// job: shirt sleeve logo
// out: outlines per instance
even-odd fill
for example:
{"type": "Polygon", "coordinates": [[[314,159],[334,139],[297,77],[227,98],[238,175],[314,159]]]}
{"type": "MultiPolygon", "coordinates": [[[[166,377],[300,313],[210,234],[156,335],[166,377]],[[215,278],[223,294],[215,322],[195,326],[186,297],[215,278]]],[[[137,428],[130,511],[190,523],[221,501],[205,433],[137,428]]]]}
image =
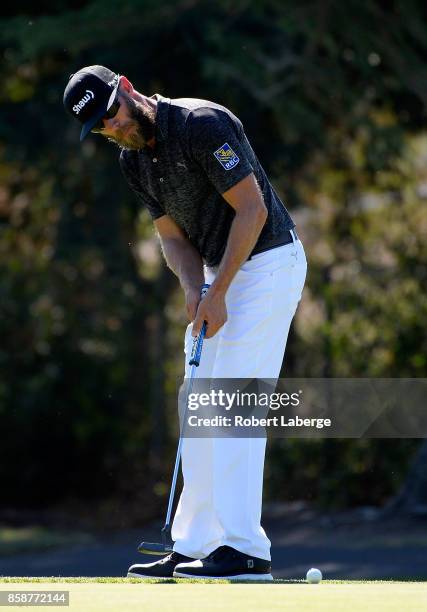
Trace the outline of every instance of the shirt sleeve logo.
{"type": "Polygon", "coordinates": [[[230,144],[226,143],[217,150],[213,153],[215,157],[223,167],[227,171],[232,169],[238,164],[240,160],[239,158],[229,145],[230,144]]]}

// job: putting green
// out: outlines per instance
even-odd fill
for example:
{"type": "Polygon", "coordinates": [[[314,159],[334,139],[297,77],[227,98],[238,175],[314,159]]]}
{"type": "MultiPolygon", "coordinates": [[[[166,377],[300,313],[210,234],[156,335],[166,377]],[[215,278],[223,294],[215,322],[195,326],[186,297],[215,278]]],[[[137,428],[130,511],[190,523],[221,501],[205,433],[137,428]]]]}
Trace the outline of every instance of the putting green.
{"type": "Polygon", "coordinates": [[[278,610],[284,611],[337,612],[411,612],[427,610],[427,584],[423,582],[377,582],[325,581],[317,585],[279,581],[267,584],[196,583],[187,581],[168,583],[134,581],[130,579],[102,579],[102,583],[93,579],[59,579],[54,580],[44,579],[4,579],[0,580],[0,590],[65,590],[70,592],[70,608],[49,606],[49,610],[68,610],[82,612],[92,612],[191,611],[217,610],[255,612],[278,610]]]}

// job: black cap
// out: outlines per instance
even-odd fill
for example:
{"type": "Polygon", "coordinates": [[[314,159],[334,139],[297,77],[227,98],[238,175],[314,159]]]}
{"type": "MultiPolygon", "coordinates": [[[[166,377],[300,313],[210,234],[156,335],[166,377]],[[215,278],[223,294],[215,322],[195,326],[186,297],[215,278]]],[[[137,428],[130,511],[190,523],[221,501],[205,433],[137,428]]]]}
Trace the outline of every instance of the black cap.
{"type": "Polygon", "coordinates": [[[83,124],[80,136],[80,142],[84,139],[93,127],[106,113],[115,100],[117,90],[119,83],[119,76],[104,66],[96,65],[83,68],[76,73],[71,75],[65,90],[63,99],[65,108],[69,112],[83,124]]]}

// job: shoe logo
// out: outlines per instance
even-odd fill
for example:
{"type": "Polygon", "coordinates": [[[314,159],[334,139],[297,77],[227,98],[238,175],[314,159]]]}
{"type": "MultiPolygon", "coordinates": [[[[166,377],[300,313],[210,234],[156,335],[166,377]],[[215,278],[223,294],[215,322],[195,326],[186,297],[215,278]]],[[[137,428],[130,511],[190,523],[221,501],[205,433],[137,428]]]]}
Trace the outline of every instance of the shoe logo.
{"type": "Polygon", "coordinates": [[[253,569],[254,567],[254,561],[252,559],[248,559],[250,560],[247,560],[247,565],[248,569],[253,569]]]}
{"type": "Polygon", "coordinates": [[[95,97],[93,92],[90,90],[86,90],[86,94],[78,103],[73,106],[73,110],[77,116],[79,113],[89,101],[95,97]]]}

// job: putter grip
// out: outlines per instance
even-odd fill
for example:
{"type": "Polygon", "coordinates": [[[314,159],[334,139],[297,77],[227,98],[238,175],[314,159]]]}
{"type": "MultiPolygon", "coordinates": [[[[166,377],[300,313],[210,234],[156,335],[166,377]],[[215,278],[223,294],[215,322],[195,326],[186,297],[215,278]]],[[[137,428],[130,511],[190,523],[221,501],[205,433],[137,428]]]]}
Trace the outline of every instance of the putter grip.
{"type": "MultiPolygon", "coordinates": [[[[192,350],[189,362],[189,365],[194,365],[197,367],[199,366],[203,342],[206,332],[206,322],[204,322],[200,332],[197,337],[194,338],[192,350]]],[[[210,286],[209,284],[204,284],[201,289],[201,300],[205,296],[210,286]]]]}

